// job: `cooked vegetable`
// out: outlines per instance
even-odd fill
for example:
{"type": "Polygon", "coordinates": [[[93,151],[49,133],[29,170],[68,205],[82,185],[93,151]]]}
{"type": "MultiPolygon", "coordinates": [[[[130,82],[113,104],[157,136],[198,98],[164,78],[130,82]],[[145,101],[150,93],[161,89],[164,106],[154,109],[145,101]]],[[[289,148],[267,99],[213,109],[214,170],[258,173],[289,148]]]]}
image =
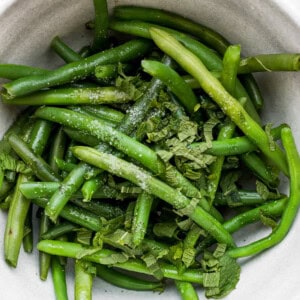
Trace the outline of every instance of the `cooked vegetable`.
{"type": "Polygon", "coordinates": [[[242,57],[240,45],[232,45],[214,30],[176,14],[154,8],[123,6],[115,7],[113,16],[109,17],[107,0],[94,0],[95,19],[86,24],[86,28],[94,31],[93,41],[77,52],[56,35],[49,46],[67,63],[57,69],[50,70],[22,65],[0,64],[0,76],[13,81],[4,84],[0,97],[5,106],[29,105],[12,124],[0,142],[0,208],[8,211],[4,242],[4,255],[8,264],[16,267],[22,242],[25,250],[30,253],[35,246],[32,237],[35,225],[33,212],[36,208],[40,226],[37,247],[40,257],[40,278],[46,281],[50,267],[56,299],[67,299],[66,269],[67,258],[75,260],[75,278],[74,297],[78,300],[92,300],[93,276],[124,289],[163,292],[165,280],[173,281],[182,299],[198,299],[197,288],[201,285],[207,297],[221,298],[229,294],[237,285],[241,273],[237,258],[255,255],[281,242],[291,228],[299,206],[299,193],[300,159],[290,127],[286,123],[273,128],[270,123],[262,125],[258,111],[262,109],[263,100],[257,84],[251,73],[265,71],[299,71],[299,53],[261,54],[251,57],[242,57]],[[244,246],[237,246],[232,234],[255,221],[272,228],[271,235],[244,246]],[[280,192],[280,172],[290,179],[289,197],[280,192]],[[130,39],[131,34],[142,39],[130,39]],[[125,44],[121,33],[126,33],[125,44]]]}

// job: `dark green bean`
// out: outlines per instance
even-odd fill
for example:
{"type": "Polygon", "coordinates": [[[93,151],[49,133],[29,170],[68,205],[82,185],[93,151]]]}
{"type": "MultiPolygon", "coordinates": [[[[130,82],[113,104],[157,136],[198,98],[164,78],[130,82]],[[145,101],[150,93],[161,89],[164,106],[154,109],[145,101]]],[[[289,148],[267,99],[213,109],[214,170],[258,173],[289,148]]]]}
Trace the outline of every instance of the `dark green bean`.
{"type": "Polygon", "coordinates": [[[32,214],[32,205],[30,205],[28,210],[26,218],[24,224],[24,230],[23,245],[24,251],[28,253],[32,253],[33,249],[33,233],[32,214]]]}
{"type": "Polygon", "coordinates": [[[221,54],[224,54],[226,50],[229,45],[229,42],[217,32],[201,24],[194,22],[191,20],[184,17],[171,12],[165,11],[158,9],[146,7],[122,6],[117,6],[114,10],[114,16],[121,19],[130,20],[137,20],[146,21],[180,30],[184,31],[188,33],[192,34],[197,37],[203,42],[209,46],[216,50],[221,54]]]}
{"type": "Polygon", "coordinates": [[[60,179],[59,177],[55,175],[53,170],[50,167],[41,157],[37,155],[30,149],[26,143],[22,141],[19,137],[14,134],[11,134],[8,139],[9,142],[13,149],[32,170],[37,177],[42,180],[47,181],[59,181],[60,179]]]}
{"type": "Polygon", "coordinates": [[[148,225],[149,218],[153,201],[153,196],[143,192],[138,197],[135,206],[133,218],[132,223],[132,229],[131,229],[133,237],[133,241],[134,245],[138,246],[141,243],[145,236],[148,225]]]}
{"type": "Polygon", "coordinates": [[[93,73],[96,66],[98,65],[110,63],[126,62],[141,56],[148,52],[151,46],[150,42],[143,40],[132,40],[120,46],[102,52],[76,62],[71,63],[49,72],[45,74],[25,77],[6,84],[3,86],[4,90],[3,93],[12,98],[34,92],[41,89],[53,86],[60,85],[84,78],[93,73]]]}
{"type": "Polygon", "coordinates": [[[51,42],[51,48],[67,63],[69,63],[81,60],[82,58],[80,54],[79,54],[68,46],[69,45],[65,44],[59,36],[57,36],[53,38],[51,42]]]}
{"type": "Polygon", "coordinates": [[[242,83],[249,95],[253,103],[253,104],[258,111],[262,109],[263,108],[264,100],[261,93],[258,85],[255,79],[251,73],[247,74],[241,75],[239,77],[242,83]]]}
{"type": "Polygon", "coordinates": [[[67,139],[66,141],[66,135],[62,128],[60,126],[56,132],[52,142],[51,145],[48,162],[55,175],[60,176],[60,171],[56,162],[57,159],[62,159],[64,156],[67,139]]]}
{"type": "Polygon", "coordinates": [[[159,282],[147,281],[139,278],[133,277],[132,277],[128,274],[124,274],[115,270],[115,269],[101,265],[97,264],[96,267],[97,272],[97,276],[111,284],[112,284],[121,288],[138,291],[146,291],[150,290],[157,291],[163,291],[163,286],[161,282],[159,282]]]}
{"type": "Polygon", "coordinates": [[[185,108],[189,114],[193,115],[197,106],[199,103],[195,95],[192,90],[189,86],[181,77],[176,71],[169,67],[157,61],[143,60],[142,63],[143,70],[148,73],[152,76],[160,79],[170,90],[170,91],[176,95],[178,99],[185,108]]]}
{"type": "Polygon", "coordinates": [[[41,239],[55,239],[67,233],[75,231],[79,228],[77,225],[71,223],[65,222],[63,223],[61,223],[51,228],[42,234],[40,235],[41,239]]]}
{"type": "Polygon", "coordinates": [[[279,182],[278,174],[277,173],[272,166],[268,165],[266,161],[257,154],[254,152],[249,152],[251,153],[246,153],[241,155],[241,159],[246,166],[262,181],[267,185],[270,187],[276,188],[278,186],[279,182]]]}
{"type": "Polygon", "coordinates": [[[95,13],[94,30],[94,38],[93,43],[91,47],[91,52],[97,52],[104,49],[108,46],[108,26],[109,20],[107,2],[106,0],[93,0],[95,13]]]}
{"type": "MultiPolygon", "coordinates": [[[[90,229],[94,231],[99,231],[102,227],[102,223],[99,217],[93,213],[81,208],[77,207],[73,205],[67,205],[61,210],[60,215],[61,217],[69,221],[82,226],[83,227],[90,229]]],[[[45,208],[47,204],[47,199],[42,198],[38,198],[36,199],[31,199],[32,202],[37,205],[41,207],[45,208]]]]}

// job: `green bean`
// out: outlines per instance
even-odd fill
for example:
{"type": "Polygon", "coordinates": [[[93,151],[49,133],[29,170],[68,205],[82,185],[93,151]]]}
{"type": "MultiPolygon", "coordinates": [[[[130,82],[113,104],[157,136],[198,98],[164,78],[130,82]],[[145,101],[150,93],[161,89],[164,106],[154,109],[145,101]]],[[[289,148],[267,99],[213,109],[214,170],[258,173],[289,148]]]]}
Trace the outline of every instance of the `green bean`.
{"type": "Polygon", "coordinates": [[[61,223],[51,228],[42,234],[40,235],[41,239],[55,239],[67,233],[75,231],[79,228],[77,225],[67,222],[63,222],[65,223],[61,223]]]}
{"type": "MultiPolygon", "coordinates": [[[[5,231],[4,246],[5,258],[8,263],[14,267],[17,265],[21,245],[24,234],[24,226],[30,205],[30,200],[26,199],[19,190],[19,186],[24,182],[31,181],[32,177],[27,175],[19,174],[16,185],[13,193],[7,220],[5,231]]],[[[10,133],[8,140],[11,146],[12,146],[11,142],[16,142],[15,145],[21,145],[22,151],[25,149],[26,153],[30,153],[30,157],[35,157],[35,153],[40,154],[43,152],[45,145],[45,141],[49,136],[51,125],[49,122],[45,122],[41,120],[37,120],[34,125],[29,137],[29,144],[25,143],[22,139],[17,137],[14,133],[10,133]],[[29,148],[32,147],[32,150],[29,148]]],[[[14,151],[17,148],[13,147],[14,151]]]]}
{"type": "Polygon", "coordinates": [[[277,71],[300,71],[300,54],[296,53],[280,53],[278,54],[263,54],[251,57],[247,57],[241,60],[240,66],[238,71],[240,75],[241,74],[257,72],[263,72],[268,71],[266,72],[277,71]]]}
{"type": "MultiPolygon", "coordinates": [[[[102,227],[102,223],[99,217],[93,213],[86,210],[82,208],[77,207],[73,205],[68,205],[67,203],[61,211],[60,214],[61,217],[69,221],[94,231],[99,231],[102,227]]],[[[37,205],[43,208],[45,208],[47,204],[48,200],[43,198],[37,198],[35,199],[31,199],[32,202],[37,205]]]]}
{"type": "MultiPolygon", "coordinates": [[[[216,193],[215,202],[214,200],[215,205],[227,206],[231,207],[246,206],[250,206],[261,205],[265,203],[266,199],[264,198],[258,193],[254,191],[244,190],[239,190],[237,191],[239,192],[227,195],[219,192],[216,193]]],[[[276,200],[282,197],[283,196],[282,194],[272,193],[270,192],[267,198],[267,200],[276,200]]]]}
{"type": "MultiPolygon", "coordinates": [[[[53,193],[59,189],[62,189],[62,183],[56,182],[26,182],[28,183],[21,184],[20,187],[22,194],[29,199],[46,198],[50,198],[53,193]]],[[[115,188],[107,186],[104,186],[95,193],[93,198],[98,199],[123,199],[134,196],[137,194],[129,193],[124,193],[120,192],[119,185],[115,188]]],[[[78,192],[73,194],[73,198],[72,201],[79,198],[82,203],[82,193],[78,192]]],[[[83,204],[88,205],[88,203],[86,202],[83,204]]]]}
{"type": "Polygon", "coordinates": [[[184,17],[171,12],[165,11],[158,9],[146,7],[120,6],[114,8],[114,16],[121,19],[130,20],[137,20],[146,21],[184,31],[188,33],[192,34],[197,37],[203,42],[209,46],[216,50],[221,54],[224,54],[226,50],[229,45],[228,41],[218,33],[211,29],[201,24],[192,21],[184,17]]]}
{"type": "MultiPolygon", "coordinates": [[[[115,130],[106,124],[105,121],[84,115],[68,110],[48,107],[44,107],[39,110],[39,112],[35,115],[49,120],[54,118],[56,122],[78,129],[83,129],[91,134],[95,134],[105,142],[109,143],[126,154],[142,162],[146,163],[148,167],[156,174],[163,173],[164,165],[155,152],[146,146],[123,134],[119,131],[115,130]]],[[[87,166],[85,167],[73,169],[73,172],[78,172],[78,175],[71,186],[68,184],[69,192],[69,196],[62,202],[62,198],[52,197],[47,206],[46,211],[53,221],[55,220],[60,210],[73,193],[75,187],[77,190],[83,181],[77,178],[81,178],[85,175],[87,166]]],[[[71,171],[65,180],[66,182],[70,178],[75,178],[71,171]]],[[[66,195],[66,187],[63,187],[64,191],[64,195],[66,195]]]]}
{"type": "Polygon", "coordinates": [[[218,241],[222,241],[231,246],[235,245],[232,238],[222,227],[222,225],[213,217],[199,206],[188,209],[189,205],[191,205],[190,200],[178,191],[172,188],[163,182],[153,177],[146,172],[132,164],[111,155],[99,152],[92,148],[78,146],[73,148],[73,154],[82,160],[126,179],[139,186],[148,193],[155,195],[173,206],[184,214],[188,215],[192,219],[198,224],[212,234],[218,241]]]}
{"type": "Polygon", "coordinates": [[[93,43],[91,47],[91,51],[94,52],[105,49],[108,45],[108,26],[109,20],[107,2],[106,0],[93,0],[95,12],[94,31],[94,38],[93,43]]]}
{"type": "MultiPolygon", "coordinates": [[[[164,174],[165,165],[164,165],[155,152],[137,141],[106,125],[104,121],[68,110],[60,108],[48,107],[44,107],[37,110],[35,114],[36,116],[78,129],[89,133],[90,134],[95,135],[101,140],[110,144],[129,156],[140,162],[156,174],[164,174]]],[[[189,193],[191,188],[193,194],[199,196],[199,191],[189,183],[189,181],[180,174],[175,168],[169,167],[167,172],[164,178],[168,179],[172,179],[172,183],[176,188],[180,186],[186,190],[182,193],[189,193]]],[[[205,209],[210,210],[208,203],[207,204],[204,199],[199,203],[205,207],[205,209]]],[[[60,202],[59,207],[63,207],[64,203],[61,199],[56,202],[55,207],[60,202]]],[[[220,214],[216,210],[212,209],[212,212],[220,218],[220,214]]],[[[81,170],[82,176],[86,173],[86,170],[81,170]]],[[[59,211],[55,208],[56,213],[59,211]]],[[[50,211],[46,210],[50,215],[50,211]]]]}
{"type": "Polygon", "coordinates": [[[268,165],[259,155],[254,152],[249,152],[251,153],[246,153],[241,155],[241,159],[246,166],[262,181],[267,185],[274,188],[278,186],[279,182],[279,179],[276,173],[272,167],[272,166],[268,165]]]}
{"type": "MultiPolygon", "coordinates": [[[[169,33],[171,35],[184,45],[184,46],[198,57],[209,70],[216,71],[222,71],[222,61],[218,55],[213,51],[204,45],[185,34],[168,28],[156,25],[149,23],[137,21],[112,21],[109,26],[114,30],[146,38],[151,38],[150,32],[150,28],[157,28],[169,33]]],[[[245,106],[246,110],[256,122],[260,123],[260,118],[255,109],[246,91],[239,81],[237,81],[236,91],[236,95],[238,99],[245,97],[247,100],[245,106]]]]}
{"type": "Polygon", "coordinates": [[[178,291],[179,291],[182,300],[199,300],[198,295],[193,286],[191,283],[187,282],[180,281],[176,280],[175,283],[178,291]]]}
{"type": "Polygon", "coordinates": [[[13,183],[8,182],[7,180],[3,180],[2,184],[0,188],[0,203],[4,198],[5,200],[5,198],[11,190],[13,186],[13,183]]]}
{"type": "Polygon", "coordinates": [[[161,282],[158,282],[148,281],[138,278],[132,277],[128,274],[124,274],[115,270],[112,268],[97,264],[96,267],[97,272],[97,276],[111,284],[112,284],[121,288],[138,291],[149,291],[147,290],[160,291],[160,293],[163,289],[163,286],[161,282]]]}
{"type": "Polygon", "coordinates": [[[64,160],[56,158],[55,161],[56,167],[57,165],[58,170],[62,170],[60,171],[66,172],[66,174],[72,171],[77,165],[73,163],[69,163],[64,160]]]}
{"type": "Polygon", "coordinates": [[[87,133],[86,132],[71,128],[67,127],[63,127],[63,129],[68,136],[75,141],[80,143],[83,144],[94,147],[98,145],[99,143],[99,139],[98,139],[94,136],[90,135],[87,133]]]}
{"type": "Polygon", "coordinates": [[[61,127],[56,131],[56,132],[52,142],[49,154],[49,157],[48,161],[51,168],[55,174],[56,176],[60,176],[60,174],[58,166],[56,162],[57,159],[62,159],[64,156],[65,149],[66,143],[66,135],[61,127]]]}
{"type": "Polygon", "coordinates": [[[148,52],[148,51],[151,46],[146,40],[132,40],[120,46],[101,52],[79,61],[68,64],[57,69],[41,75],[28,76],[8,83],[3,86],[4,90],[2,94],[6,94],[12,98],[31,93],[44,88],[67,83],[84,78],[93,73],[96,66],[98,65],[110,63],[126,62],[141,56],[148,52]]]}
{"type": "Polygon", "coordinates": [[[37,76],[42,76],[50,72],[49,70],[39,68],[30,66],[13,64],[0,64],[0,78],[11,79],[9,80],[14,80],[28,76],[39,75],[37,76]]]}
{"type": "Polygon", "coordinates": [[[264,100],[261,93],[258,85],[255,79],[251,73],[247,74],[241,75],[239,77],[242,83],[250,97],[253,103],[253,104],[258,111],[263,108],[264,100]]]}
{"type": "Polygon", "coordinates": [[[85,182],[82,187],[81,190],[83,197],[84,200],[82,200],[86,202],[90,201],[97,190],[102,188],[104,185],[104,181],[103,172],[96,177],[85,182]]]}
{"type": "Polygon", "coordinates": [[[220,81],[221,81],[224,87],[231,95],[235,96],[236,85],[237,79],[237,71],[240,61],[240,55],[241,49],[240,45],[233,45],[229,46],[224,54],[223,61],[223,67],[222,69],[220,81]]]}
{"type": "MultiPolygon", "coordinates": [[[[107,125],[114,128],[116,127],[116,123],[114,122],[110,122],[112,121],[103,118],[99,116],[97,116],[94,114],[92,114],[87,111],[79,106],[68,106],[67,108],[71,110],[85,115],[94,117],[95,119],[99,119],[106,122],[107,125]]],[[[96,143],[99,144],[99,143],[100,142],[96,143]]]]}
{"type": "Polygon", "coordinates": [[[33,233],[32,214],[32,205],[30,205],[28,210],[26,218],[24,224],[24,230],[23,245],[24,251],[28,253],[32,253],[33,249],[33,233]]]}
{"type": "MultiPolygon", "coordinates": [[[[237,79],[237,70],[240,60],[240,45],[233,45],[228,47],[224,55],[223,62],[223,67],[220,80],[224,87],[231,95],[235,96],[236,85],[237,79]]],[[[209,166],[210,172],[210,179],[208,183],[208,188],[210,199],[210,203],[212,204],[214,200],[216,192],[218,188],[224,161],[226,157],[220,156],[209,166]]],[[[231,121],[229,121],[221,128],[218,135],[217,140],[226,140],[232,137],[234,133],[236,128],[235,124],[231,121]]]]}
{"type": "Polygon", "coordinates": [[[18,188],[21,183],[28,181],[28,176],[20,174],[18,178],[12,198],[11,202],[5,230],[4,247],[4,252],[6,261],[12,266],[15,267],[17,266],[20,248],[22,243],[24,229],[24,225],[30,204],[30,200],[27,200],[21,193],[18,188]]]}
{"type": "Polygon", "coordinates": [[[155,174],[160,174],[164,172],[164,165],[155,152],[143,144],[124,134],[119,129],[118,131],[107,125],[105,121],[62,108],[48,107],[39,108],[35,113],[35,116],[62,124],[76,129],[83,130],[105,142],[109,143],[109,144],[125,154],[146,165],[155,174]]]}
{"type": "MultiPolygon", "coordinates": [[[[40,279],[44,281],[47,279],[49,270],[51,265],[51,257],[49,254],[39,251],[39,269],[40,279]]],[[[39,226],[39,240],[40,240],[42,235],[49,230],[50,226],[50,220],[43,211],[41,214],[39,226]]]]}
{"type": "Polygon", "coordinates": [[[125,103],[134,100],[127,93],[117,88],[113,87],[94,87],[90,88],[63,88],[44,91],[37,92],[29,95],[11,99],[5,95],[2,96],[2,101],[7,104],[18,105],[34,105],[38,106],[43,105],[60,105],[83,104],[89,104],[93,105],[98,104],[125,103]]]}
{"type": "MultiPolygon", "coordinates": [[[[77,243],[65,242],[58,241],[52,240],[44,240],[39,242],[37,246],[38,250],[51,254],[56,255],[64,256],[72,258],[77,258],[80,253],[85,250],[90,248],[77,243]]],[[[164,275],[164,277],[179,280],[197,283],[202,285],[203,279],[203,275],[200,269],[189,269],[182,273],[178,272],[177,268],[172,265],[163,263],[159,265],[164,275]]],[[[112,265],[116,267],[125,270],[152,275],[151,271],[147,267],[143,262],[137,259],[129,259],[124,257],[122,262],[117,262],[112,265]]],[[[94,262],[100,264],[107,264],[107,258],[112,255],[119,253],[112,250],[106,249],[102,249],[90,255],[84,256],[83,260],[94,262]]]]}
{"type": "MultiPolygon", "coordinates": [[[[218,156],[221,155],[227,156],[230,155],[237,155],[257,150],[257,148],[254,143],[253,143],[245,136],[241,137],[237,137],[229,139],[222,141],[216,141],[218,140],[212,141],[211,148],[207,149],[205,153],[218,156]]],[[[271,134],[274,140],[280,139],[280,133],[282,128],[288,127],[288,124],[282,124],[272,129],[271,130],[271,134]]],[[[200,147],[205,143],[200,142],[198,143],[193,143],[188,147],[195,148],[200,147]]]]}
{"type": "Polygon", "coordinates": [[[82,59],[81,55],[76,52],[72,49],[66,44],[65,44],[59,36],[57,36],[53,38],[51,42],[51,48],[67,63],[69,63],[81,60],[82,59]]]}
{"type": "Polygon", "coordinates": [[[56,298],[58,300],[68,300],[67,289],[66,281],[65,270],[64,266],[60,265],[59,258],[53,255],[52,260],[51,267],[53,284],[56,298]]]}
{"type": "Polygon", "coordinates": [[[121,112],[112,108],[106,106],[101,105],[97,106],[82,106],[81,109],[96,117],[109,121],[117,124],[121,122],[124,116],[125,115],[121,112]]]}
{"type": "MultiPolygon", "coordinates": [[[[237,231],[245,226],[249,224],[254,223],[261,220],[262,213],[263,214],[270,217],[277,217],[281,216],[285,208],[288,201],[287,197],[282,199],[276,200],[265,204],[264,205],[265,200],[255,204],[264,204],[262,205],[237,215],[223,223],[224,228],[229,231],[227,232],[233,233],[237,231]]],[[[205,249],[214,243],[214,239],[209,236],[200,242],[197,247],[197,253],[201,253],[205,249]]]]}
{"type": "Polygon", "coordinates": [[[198,100],[192,90],[184,80],[180,76],[176,71],[169,67],[157,61],[143,60],[141,64],[142,64],[143,70],[148,73],[152,76],[158,78],[165,83],[165,84],[170,90],[170,91],[176,95],[178,99],[185,108],[189,114],[193,115],[195,113],[195,109],[198,104],[198,100]]]}
{"type": "Polygon", "coordinates": [[[290,229],[292,225],[299,207],[300,201],[299,195],[300,189],[299,181],[300,171],[300,159],[294,139],[290,128],[283,128],[282,131],[282,142],[287,155],[287,159],[289,168],[290,178],[290,192],[289,199],[284,210],[282,217],[280,222],[270,235],[262,239],[241,247],[236,248],[236,250],[229,250],[228,254],[235,258],[248,256],[257,254],[269,248],[274,246],[282,241],[290,229]]]}
{"type": "Polygon", "coordinates": [[[37,119],[31,133],[35,138],[31,143],[31,147],[36,154],[42,154],[45,148],[47,143],[53,127],[51,122],[45,120],[41,120],[37,119]]]}
{"type": "Polygon", "coordinates": [[[92,264],[89,262],[84,261],[80,260],[76,260],[75,263],[75,300],[91,300],[92,298],[92,292],[93,276],[91,273],[92,264]]]}
{"type": "Polygon", "coordinates": [[[37,155],[30,149],[26,143],[22,141],[19,137],[14,134],[11,134],[8,139],[8,140],[10,144],[14,150],[31,169],[38,178],[45,181],[58,181],[61,179],[56,175],[55,175],[53,171],[50,167],[41,157],[37,155]]]}
{"type": "Polygon", "coordinates": [[[282,171],[286,174],[288,174],[288,170],[285,155],[277,145],[273,145],[275,149],[270,149],[268,136],[263,130],[249,115],[236,99],[231,96],[223,87],[218,80],[215,79],[205,67],[199,59],[183,46],[174,38],[169,34],[158,29],[153,28],[150,31],[154,40],[158,45],[172,57],[187,71],[198,80],[202,87],[213,99],[231,119],[244,133],[251,141],[255,143],[260,150],[282,171]]]}
{"type": "Polygon", "coordinates": [[[118,73],[118,65],[114,64],[108,64],[106,65],[101,65],[96,67],[95,70],[95,76],[97,79],[105,82],[108,81],[113,78],[117,77],[118,73]]]}
{"type": "Polygon", "coordinates": [[[134,245],[139,246],[142,241],[146,233],[147,228],[150,214],[153,201],[153,196],[143,192],[138,197],[135,206],[133,219],[132,224],[132,230],[133,241],[134,245]]]}

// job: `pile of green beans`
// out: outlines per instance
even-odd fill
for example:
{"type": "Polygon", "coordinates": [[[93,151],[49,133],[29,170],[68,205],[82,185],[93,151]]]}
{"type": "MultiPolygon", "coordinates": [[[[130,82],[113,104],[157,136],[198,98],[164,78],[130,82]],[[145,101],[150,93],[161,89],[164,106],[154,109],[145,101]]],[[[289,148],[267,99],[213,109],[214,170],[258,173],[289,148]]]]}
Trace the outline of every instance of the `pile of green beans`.
{"type": "Polygon", "coordinates": [[[300,54],[262,54],[252,57],[241,57],[241,45],[230,45],[228,40],[212,29],[170,12],[156,9],[131,6],[117,6],[110,17],[106,0],[94,0],[95,18],[85,26],[95,33],[90,45],[84,45],[80,52],[75,51],[56,35],[49,46],[65,63],[54,71],[22,65],[0,64],[0,77],[10,80],[2,86],[1,99],[6,106],[30,106],[19,115],[0,141],[0,208],[9,211],[4,236],[4,258],[9,265],[17,267],[22,242],[26,252],[32,252],[36,234],[40,260],[40,278],[46,281],[50,268],[56,299],[62,300],[68,299],[66,276],[66,257],[75,260],[75,300],[91,300],[93,281],[95,276],[117,287],[139,291],[164,291],[166,280],[172,281],[182,299],[198,300],[197,288],[202,285],[208,297],[222,298],[237,286],[240,269],[236,259],[258,254],[282,241],[292,226],[300,203],[300,159],[290,127],[285,123],[271,129],[269,124],[263,126],[259,114],[263,106],[263,98],[252,73],[268,71],[300,71],[300,54]],[[261,226],[271,226],[273,230],[268,236],[244,246],[237,246],[233,233],[254,222],[261,222],[261,226]],[[280,176],[286,176],[290,183],[289,196],[279,192],[280,176]],[[125,33],[128,41],[112,46],[120,33],[125,33]],[[33,211],[37,211],[39,230],[33,227],[33,211]]]}

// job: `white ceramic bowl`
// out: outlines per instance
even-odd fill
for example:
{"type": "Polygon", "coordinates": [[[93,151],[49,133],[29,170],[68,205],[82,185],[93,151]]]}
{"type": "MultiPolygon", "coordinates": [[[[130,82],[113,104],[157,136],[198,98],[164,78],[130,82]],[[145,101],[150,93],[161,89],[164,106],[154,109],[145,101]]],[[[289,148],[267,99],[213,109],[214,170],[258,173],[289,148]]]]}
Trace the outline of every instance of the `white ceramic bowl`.
{"type": "MultiPolygon", "coordinates": [[[[298,0],[254,0],[250,1],[230,0],[146,0],[142,1],[116,0],[109,2],[110,7],[122,4],[133,4],[158,7],[176,12],[212,27],[222,33],[233,43],[242,43],[243,54],[248,55],[269,52],[300,52],[300,4],[298,0]]],[[[91,38],[82,25],[93,16],[92,0],[0,0],[0,61],[5,62],[27,64],[36,66],[54,68],[61,62],[49,49],[49,41],[58,34],[77,50],[91,38]]],[[[300,261],[300,217],[298,217],[288,237],[278,246],[258,256],[242,262],[241,278],[236,290],[225,299],[237,300],[300,299],[299,287],[300,261]]],[[[3,256],[3,238],[6,216],[0,212],[0,299],[10,300],[39,299],[47,300],[54,299],[51,277],[47,282],[40,281],[38,273],[38,262],[36,250],[31,256],[21,252],[17,269],[10,268],[5,264],[3,256]]],[[[300,148],[300,120],[299,116],[300,104],[300,74],[284,73],[257,75],[259,82],[266,100],[265,121],[277,123],[288,122],[292,127],[300,148]]],[[[169,288],[161,295],[150,293],[128,291],[113,287],[95,278],[94,289],[94,298],[115,299],[181,299],[173,288],[169,288]]],[[[14,110],[0,105],[0,134],[1,136],[13,118],[14,110]]],[[[244,243],[257,237],[250,233],[255,226],[248,227],[249,237],[242,237],[237,234],[236,239],[244,243]]],[[[69,288],[69,298],[73,299],[73,276],[70,271],[67,276],[69,288]]],[[[204,299],[203,292],[199,292],[200,298],[204,299]]]]}

